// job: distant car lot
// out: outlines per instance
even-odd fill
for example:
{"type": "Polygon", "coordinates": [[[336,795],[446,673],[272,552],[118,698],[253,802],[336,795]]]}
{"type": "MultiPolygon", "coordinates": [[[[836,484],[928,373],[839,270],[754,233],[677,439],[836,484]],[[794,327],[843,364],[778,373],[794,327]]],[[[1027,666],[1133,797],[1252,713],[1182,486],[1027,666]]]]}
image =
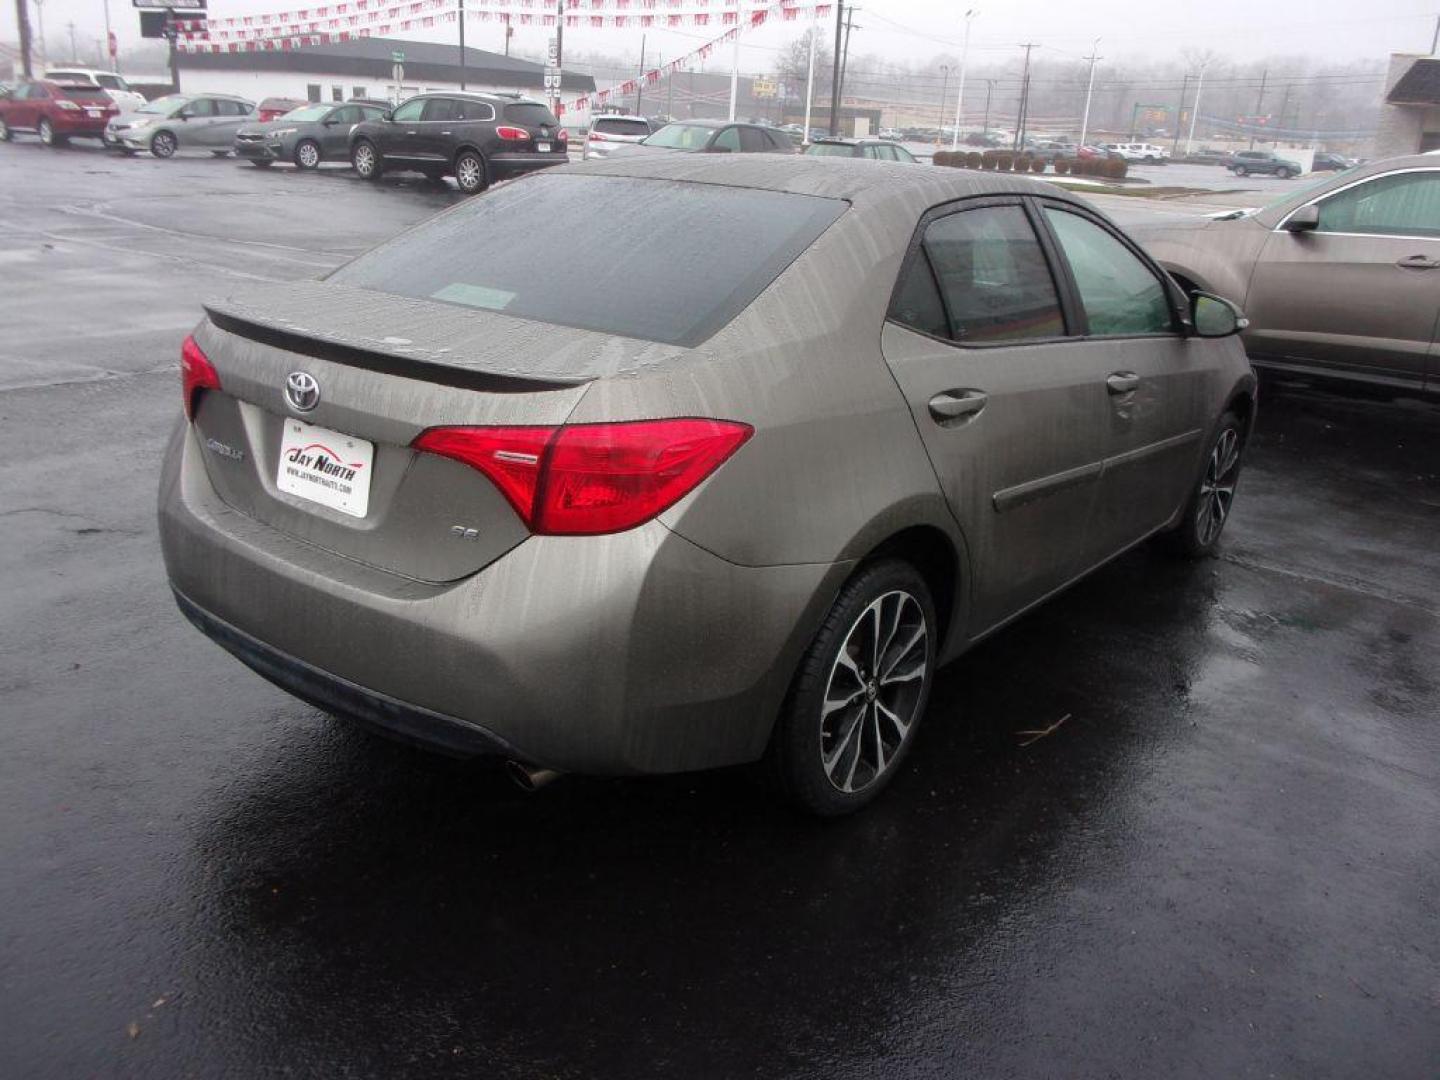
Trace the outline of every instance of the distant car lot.
{"type": "Polygon", "coordinates": [[[205,645],[161,597],[152,481],[180,392],[174,357],[203,300],[255,282],[309,279],[462,197],[409,175],[368,185],[334,166],[321,176],[199,157],[118,160],[84,145],[52,153],[32,139],[1,147],[0,247],[9,267],[0,362],[1,637],[6,753],[0,761],[0,897],[5,905],[6,1075],[433,1075],[816,1076],[929,1075],[1428,1076],[1440,1050],[1434,1015],[1440,749],[1435,728],[1440,461],[1434,407],[1269,385],[1225,556],[1189,569],[1137,552],[1009,629],[939,681],[917,768],[871,816],[820,829],[781,817],[763,795],[737,799],[734,778],[573,782],[530,800],[493,774],[411,753],[324,720],[205,645]],[[86,320],[57,320],[53,300],[84,288],[86,320]],[[857,1040],[855,1016],[879,1016],[857,1040]]]}

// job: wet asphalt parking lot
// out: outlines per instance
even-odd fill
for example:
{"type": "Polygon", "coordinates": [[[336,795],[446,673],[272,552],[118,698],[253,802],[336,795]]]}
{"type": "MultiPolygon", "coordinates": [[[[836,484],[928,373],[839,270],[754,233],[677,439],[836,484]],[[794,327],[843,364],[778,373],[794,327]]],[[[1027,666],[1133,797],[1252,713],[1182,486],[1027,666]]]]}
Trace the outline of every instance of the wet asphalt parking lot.
{"type": "Polygon", "coordinates": [[[883,800],[861,816],[827,824],[799,818],[734,773],[625,781],[570,779],[527,797],[489,767],[426,756],[327,719],[265,683],[194,632],[172,606],[159,559],[152,503],[163,442],[179,411],[177,351],[204,298],[252,281],[310,277],[458,198],[421,182],[362,183],[339,171],[306,176],[202,158],[114,160],[93,149],[44,150],[30,139],[0,150],[0,942],[0,1074],[9,1077],[1436,1077],[1440,1058],[1440,406],[1269,383],[1222,556],[1194,565],[1135,550],[943,671],[912,761],[883,800]]]}

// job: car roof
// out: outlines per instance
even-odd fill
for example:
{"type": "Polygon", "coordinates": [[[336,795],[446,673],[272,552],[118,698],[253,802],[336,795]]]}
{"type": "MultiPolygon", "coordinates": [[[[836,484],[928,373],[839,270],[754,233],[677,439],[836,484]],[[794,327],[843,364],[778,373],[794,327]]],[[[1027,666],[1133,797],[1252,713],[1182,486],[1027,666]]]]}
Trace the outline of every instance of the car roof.
{"type": "Polygon", "coordinates": [[[546,104],[544,102],[511,93],[488,92],[453,90],[437,90],[418,93],[406,99],[407,102],[419,98],[432,98],[437,97],[473,99],[494,105],[505,104],[546,104]]]}
{"type": "Polygon", "coordinates": [[[627,156],[561,166],[558,172],[694,182],[842,199],[858,207],[897,203],[918,212],[926,207],[971,196],[1006,193],[1036,195],[1086,206],[1083,200],[1052,185],[1014,175],[937,167],[919,168],[907,163],[864,160],[850,157],[774,154],[668,154],[627,156]]]}

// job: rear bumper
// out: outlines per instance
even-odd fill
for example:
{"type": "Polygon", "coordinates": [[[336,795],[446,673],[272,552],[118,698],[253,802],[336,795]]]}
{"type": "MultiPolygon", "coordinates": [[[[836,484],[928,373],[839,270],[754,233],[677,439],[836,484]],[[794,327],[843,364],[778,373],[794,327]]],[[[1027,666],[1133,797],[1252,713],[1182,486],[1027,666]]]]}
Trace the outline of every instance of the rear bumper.
{"type": "Polygon", "coordinates": [[[504,153],[491,156],[488,163],[493,172],[500,174],[511,174],[532,171],[549,167],[568,164],[568,154],[555,153],[539,154],[504,153]]]}
{"type": "Polygon", "coordinates": [[[201,629],[262,674],[304,699],[451,752],[497,754],[564,771],[609,775],[672,772],[742,763],[761,756],[799,658],[849,570],[848,563],[746,568],[724,561],[652,521],[628,532],[601,537],[531,537],[470,577],[440,585],[418,582],[341,558],[239,513],[222,502],[209,482],[194,429],[182,424],[168,451],[160,492],[160,534],[169,579],[187,614],[201,629]]]}
{"type": "Polygon", "coordinates": [[[390,698],[333,675],[270,646],[222,620],[176,591],[174,595],[181,612],[196,628],[266,679],[298,698],[329,713],[351,719],[426,748],[454,753],[459,756],[518,756],[516,751],[501,739],[477,725],[390,698]]]}
{"type": "Polygon", "coordinates": [[[58,111],[52,119],[54,130],[58,133],[73,137],[87,137],[102,138],[110,117],[90,117],[85,115],[58,111]]]}

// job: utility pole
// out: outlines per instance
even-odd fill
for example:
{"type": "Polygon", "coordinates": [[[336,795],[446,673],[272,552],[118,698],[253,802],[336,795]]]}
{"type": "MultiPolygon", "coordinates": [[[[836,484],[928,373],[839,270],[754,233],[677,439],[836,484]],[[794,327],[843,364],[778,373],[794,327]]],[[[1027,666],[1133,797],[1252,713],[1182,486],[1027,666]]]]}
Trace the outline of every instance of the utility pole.
{"type": "Polygon", "coordinates": [[[952,151],[958,149],[959,141],[968,57],[972,19],[978,13],[974,8],[966,11],[964,15],[965,27],[959,76],[959,82],[954,129],[952,136],[952,151]]]}
{"type": "Polygon", "coordinates": [[[1274,146],[1278,147],[1280,140],[1279,135],[1279,131],[1285,128],[1286,118],[1292,85],[1287,83],[1283,96],[1280,110],[1279,121],[1274,132],[1272,141],[1274,146]]]}
{"type": "Polygon", "coordinates": [[[943,123],[945,118],[948,93],[948,85],[949,65],[942,65],[942,92],[940,100],[939,121],[935,143],[938,148],[943,138],[943,123]]]}
{"type": "MultiPolygon", "coordinates": [[[[1254,114],[1257,123],[1262,116],[1262,109],[1268,75],[1268,69],[1263,69],[1254,114]]],[[[1250,149],[1254,148],[1256,140],[1252,128],[1252,133],[1248,144],[1250,149]]]]}
{"type": "MultiPolygon", "coordinates": [[[[665,112],[666,118],[673,117],[673,86],[674,70],[672,69],[667,74],[667,102],[665,112]]],[[[660,65],[663,66],[663,59],[660,65]]]]}
{"type": "Polygon", "coordinates": [[[983,130],[988,142],[988,124],[991,108],[992,96],[996,81],[995,79],[988,78],[984,80],[987,86],[986,100],[983,125],[983,130]]]}
{"type": "Polygon", "coordinates": [[[1027,118],[1030,81],[1030,59],[1034,43],[1025,43],[1018,47],[1025,49],[1025,58],[1022,73],[1022,83],[1015,135],[1011,149],[1018,151],[1023,146],[1024,132],[1027,118]]]}
{"type": "Polygon", "coordinates": [[[458,0],[458,12],[457,16],[459,31],[459,89],[463,92],[466,88],[465,68],[466,64],[465,29],[465,13],[464,0],[458,0]]]}
{"type": "Polygon", "coordinates": [[[504,26],[504,55],[508,58],[510,51],[510,40],[512,32],[510,24],[510,14],[507,12],[502,15],[504,26]]]}
{"type": "Polygon", "coordinates": [[[842,42],[844,0],[836,0],[836,20],[834,58],[832,73],[832,87],[828,133],[832,137],[838,134],[838,112],[840,92],[840,76],[841,72],[840,57],[842,42]]]}
{"type": "Polygon", "coordinates": [[[1192,111],[1190,128],[1186,146],[1186,157],[1190,156],[1193,151],[1194,136],[1199,113],[1200,103],[1207,63],[1201,64],[1199,73],[1197,77],[1197,92],[1192,111]]]}
{"type": "Polygon", "coordinates": [[[1185,100],[1191,75],[1187,74],[1183,78],[1181,99],[1176,118],[1175,131],[1171,153],[1172,157],[1178,156],[1181,128],[1184,121],[1185,100]]]}
{"type": "Polygon", "coordinates": [[[73,20],[66,23],[70,41],[72,58],[70,63],[78,65],[79,61],[78,52],[75,35],[75,26],[73,20]]]}
{"type": "Polygon", "coordinates": [[[1098,57],[1098,44],[1100,39],[1096,38],[1092,46],[1092,54],[1086,58],[1089,62],[1089,74],[1082,121],[1082,126],[1078,146],[1084,146],[1088,132],[1088,123],[1091,107],[1094,85],[1096,62],[1102,57],[1098,57]]]}
{"type": "Polygon", "coordinates": [[[32,77],[31,46],[30,25],[29,27],[27,0],[16,0],[16,10],[20,57],[23,76],[28,79],[32,77]]]}
{"type": "Polygon", "coordinates": [[[848,68],[848,47],[852,28],[864,28],[862,27],[853,27],[853,15],[859,10],[852,5],[846,13],[844,42],[839,63],[839,81],[840,93],[843,99],[844,84],[848,68]]]}
{"type": "Polygon", "coordinates": [[[642,115],[641,110],[645,69],[645,55],[646,35],[642,33],[642,41],[640,53],[639,78],[637,80],[635,112],[636,116],[642,115]]]}
{"type": "Polygon", "coordinates": [[[1440,16],[1437,16],[1435,29],[1430,50],[1430,55],[1434,56],[1440,48],[1440,16]]]}

